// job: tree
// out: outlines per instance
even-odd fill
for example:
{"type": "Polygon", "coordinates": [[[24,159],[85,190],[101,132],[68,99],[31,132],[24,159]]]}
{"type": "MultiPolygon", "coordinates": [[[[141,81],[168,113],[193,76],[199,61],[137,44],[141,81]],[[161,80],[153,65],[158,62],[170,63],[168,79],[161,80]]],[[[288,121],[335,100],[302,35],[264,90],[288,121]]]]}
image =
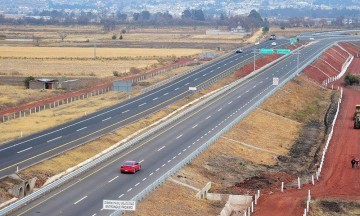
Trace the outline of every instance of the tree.
{"type": "Polygon", "coordinates": [[[84,16],[80,16],[76,18],[77,23],[80,25],[88,25],[90,21],[90,18],[88,16],[82,15],[84,16]]]}
{"type": "Polygon", "coordinates": [[[25,88],[28,89],[30,88],[30,81],[36,80],[33,78],[35,77],[30,76],[28,77],[26,77],[24,81],[25,88]]]}
{"type": "Polygon", "coordinates": [[[249,15],[248,16],[253,23],[254,25],[258,27],[263,26],[263,22],[264,22],[260,14],[255,10],[251,10],[249,15]]]}
{"type": "Polygon", "coordinates": [[[112,40],[116,40],[117,38],[117,36],[115,34],[112,36],[112,40]]]}
{"type": "Polygon", "coordinates": [[[269,27],[263,27],[262,29],[263,33],[267,33],[269,31],[269,27]]]}
{"type": "Polygon", "coordinates": [[[121,32],[121,34],[125,34],[126,33],[126,29],[122,29],[121,32]]]}
{"type": "Polygon", "coordinates": [[[123,38],[122,33],[119,38],[119,40],[122,40],[123,38]]]}
{"type": "Polygon", "coordinates": [[[121,11],[117,11],[116,14],[116,18],[121,21],[126,21],[127,19],[127,14],[121,13],[121,11]]]}
{"type": "Polygon", "coordinates": [[[319,24],[321,27],[321,31],[324,27],[325,26],[327,25],[327,20],[326,19],[322,19],[320,21],[319,19],[319,24]]]}
{"type": "Polygon", "coordinates": [[[62,41],[65,41],[63,40],[67,37],[67,33],[59,33],[59,36],[62,41]]]}
{"type": "Polygon", "coordinates": [[[151,15],[149,11],[142,11],[141,14],[141,19],[144,20],[149,20],[151,15]]]}
{"type": "Polygon", "coordinates": [[[188,9],[187,9],[183,11],[181,17],[183,19],[191,19],[192,18],[192,14],[190,10],[188,9]]]}
{"type": "Polygon", "coordinates": [[[133,15],[133,19],[134,21],[138,21],[140,17],[140,13],[134,13],[133,15]]]}
{"type": "Polygon", "coordinates": [[[203,12],[200,8],[199,10],[192,10],[192,17],[194,20],[203,21],[205,20],[205,17],[203,12]]]}

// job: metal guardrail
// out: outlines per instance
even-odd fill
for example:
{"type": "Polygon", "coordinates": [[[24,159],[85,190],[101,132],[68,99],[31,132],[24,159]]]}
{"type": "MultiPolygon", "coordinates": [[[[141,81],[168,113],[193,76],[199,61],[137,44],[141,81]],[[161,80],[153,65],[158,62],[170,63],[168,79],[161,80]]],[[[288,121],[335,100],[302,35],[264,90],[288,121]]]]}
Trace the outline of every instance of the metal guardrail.
{"type": "MultiPolygon", "coordinates": [[[[207,99],[197,104],[191,108],[170,119],[148,131],[136,138],[130,141],[116,149],[103,155],[91,162],[83,166],[63,177],[52,183],[47,185],[44,187],[21,199],[0,210],[0,215],[5,215],[14,211],[22,206],[59,187],[63,184],[81,174],[91,169],[91,168],[126,149],[143,139],[175,121],[184,116],[227,91],[229,89],[237,85],[250,76],[254,74],[250,74],[245,77],[231,84],[227,87],[211,96],[207,99]]],[[[165,181],[170,174],[175,172],[199,154],[209,145],[216,141],[216,139],[232,127],[239,121],[260,104],[272,94],[279,88],[284,85],[287,81],[291,79],[301,70],[307,66],[303,65],[299,70],[295,72],[278,86],[271,91],[264,97],[246,111],[225,128],[223,129],[207,142],[203,146],[199,147],[196,151],[187,157],[179,164],[166,173],[156,181],[157,184],[154,183],[142,192],[132,199],[135,200],[139,200],[147,194],[150,189],[152,190],[165,181]]],[[[310,59],[308,62],[314,61],[322,52],[310,59]]],[[[325,50],[333,44],[331,44],[323,50],[325,50]]],[[[260,71],[259,69],[257,73],[260,71]]]]}

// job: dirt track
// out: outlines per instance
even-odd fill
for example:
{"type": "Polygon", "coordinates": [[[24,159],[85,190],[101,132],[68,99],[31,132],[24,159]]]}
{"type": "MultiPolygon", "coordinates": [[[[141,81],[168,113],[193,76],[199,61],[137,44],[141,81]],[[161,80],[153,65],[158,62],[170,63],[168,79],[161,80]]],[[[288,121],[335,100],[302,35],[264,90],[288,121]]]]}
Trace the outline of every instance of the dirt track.
{"type": "MultiPolygon", "coordinates": [[[[315,183],[315,186],[308,185],[301,189],[293,189],[285,190],[284,193],[278,192],[271,194],[265,194],[260,198],[259,203],[256,207],[254,215],[302,215],[304,210],[308,189],[311,189],[312,199],[325,198],[336,198],[344,200],[360,200],[360,168],[352,169],[350,161],[354,155],[360,159],[360,130],[353,129],[353,117],[355,104],[360,104],[360,91],[342,86],[343,81],[344,80],[340,80],[333,85],[344,87],[344,94],[338,118],[334,129],[334,133],[327,153],[325,159],[323,170],[318,182],[315,183]]],[[[360,59],[356,58],[351,66],[351,73],[360,73],[360,59]]]]}

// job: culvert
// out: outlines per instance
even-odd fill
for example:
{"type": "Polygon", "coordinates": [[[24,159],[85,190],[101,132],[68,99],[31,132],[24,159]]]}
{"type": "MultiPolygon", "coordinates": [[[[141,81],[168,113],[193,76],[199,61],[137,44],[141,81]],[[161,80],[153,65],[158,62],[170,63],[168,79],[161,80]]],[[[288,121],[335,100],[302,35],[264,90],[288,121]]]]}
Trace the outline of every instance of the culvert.
{"type": "Polygon", "coordinates": [[[19,190],[18,198],[20,198],[24,197],[24,188],[23,187],[19,187],[18,191],[19,190]]]}
{"type": "Polygon", "coordinates": [[[25,196],[31,193],[31,189],[30,184],[26,182],[25,184],[25,188],[24,195],[25,196]]]}

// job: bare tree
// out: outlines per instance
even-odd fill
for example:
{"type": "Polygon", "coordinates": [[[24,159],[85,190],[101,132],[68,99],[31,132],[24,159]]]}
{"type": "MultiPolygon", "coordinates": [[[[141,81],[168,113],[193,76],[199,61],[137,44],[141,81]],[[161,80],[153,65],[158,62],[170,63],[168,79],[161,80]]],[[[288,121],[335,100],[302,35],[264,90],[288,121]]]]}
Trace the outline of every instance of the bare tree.
{"type": "Polygon", "coordinates": [[[62,41],[65,41],[63,40],[67,37],[67,33],[59,33],[59,36],[62,41]]]}

